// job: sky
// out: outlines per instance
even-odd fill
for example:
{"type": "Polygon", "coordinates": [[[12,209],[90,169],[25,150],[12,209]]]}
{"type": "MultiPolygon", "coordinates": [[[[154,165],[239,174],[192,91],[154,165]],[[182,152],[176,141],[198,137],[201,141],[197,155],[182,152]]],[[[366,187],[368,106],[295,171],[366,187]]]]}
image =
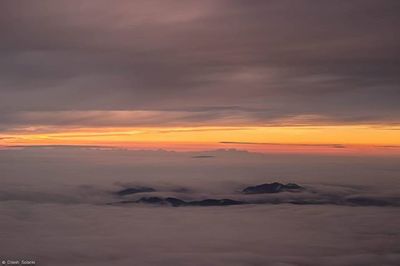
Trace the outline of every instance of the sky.
{"type": "Polygon", "coordinates": [[[400,2],[395,0],[307,1],[303,0],[249,1],[224,0],[184,1],[85,1],[81,0],[65,1],[54,0],[36,2],[15,0],[0,2],[0,145],[4,147],[26,145],[100,145],[140,148],[163,148],[175,150],[222,148],[233,148],[253,150],[338,152],[400,152],[400,40],[398,35],[400,2]]]}

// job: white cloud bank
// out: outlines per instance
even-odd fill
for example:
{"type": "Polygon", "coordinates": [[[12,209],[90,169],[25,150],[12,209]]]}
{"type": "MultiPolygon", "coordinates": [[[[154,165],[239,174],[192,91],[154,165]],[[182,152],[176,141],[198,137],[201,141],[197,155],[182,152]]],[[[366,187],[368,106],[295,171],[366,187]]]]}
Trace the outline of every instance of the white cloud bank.
{"type": "Polygon", "coordinates": [[[381,196],[399,193],[399,168],[396,157],[327,157],[279,155],[259,155],[250,153],[218,151],[212,153],[215,157],[206,160],[193,158],[191,153],[127,151],[115,150],[103,150],[61,149],[33,149],[0,151],[1,188],[0,193],[0,259],[33,259],[40,265],[80,265],[84,266],[127,265],[186,265],[223,265],[320,266],[374,266],[379,265],[394,266],[400,263],[400,249],[398,244],[400,239],[399,210],[395,207],[357,207],[326,205],[302,205],[278,204],[246,205],[226,207],[186,207],[178,208],[141,205],[109,206],[102,204],[114,197],[109,194],[127,184],[154,185],[161,189],[189,187],[196,197],[219,195],[224,192],[230,193],[247,185],[273,181],[296,182],[331,195],[349,196],[353,193],[370,192],[381,196]]]}

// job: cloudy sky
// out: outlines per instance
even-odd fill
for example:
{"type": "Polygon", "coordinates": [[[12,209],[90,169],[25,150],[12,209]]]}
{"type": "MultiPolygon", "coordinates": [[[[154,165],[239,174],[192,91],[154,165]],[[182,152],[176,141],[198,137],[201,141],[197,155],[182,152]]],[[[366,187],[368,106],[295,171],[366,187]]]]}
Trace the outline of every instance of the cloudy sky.
{"type": "Polygon", "coordinates": [[[398,36],[400,4],[397,0],[300,1],[207,1],[44,1],[36,2],[15,0],[0,2],[0,141],[1,145],[32,144],[117,144],[177,142],[198,143],[241,142],[307,144],[339,144],[400,145],[400,77],[400,40],[398,36]]]}

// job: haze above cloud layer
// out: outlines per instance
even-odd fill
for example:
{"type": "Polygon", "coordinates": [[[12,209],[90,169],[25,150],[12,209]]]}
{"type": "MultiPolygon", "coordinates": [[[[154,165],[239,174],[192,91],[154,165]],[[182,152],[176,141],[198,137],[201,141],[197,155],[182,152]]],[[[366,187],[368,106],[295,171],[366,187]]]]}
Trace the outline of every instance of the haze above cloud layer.
{"type": "Polygon", "coordinates": [[[16,127],[44,125],[48,126],[59,125],[85,126],[102,125],[135,126],[135,122],[150,126],[161,123],[184,125],[226,125],[236,124],[267,125],[285,121],[315,124],[398,124],[400,95],[399,84],[400,42],[398,36],[400,3],[396,1],[284,1],[137,1],[52,1],[30,2],[16,0],[0,2],[0,31],[2,38],[0,45],[0,129],[8,131],[16,127]],[[142,121],[143,115],[149,119],[142,121]]]}

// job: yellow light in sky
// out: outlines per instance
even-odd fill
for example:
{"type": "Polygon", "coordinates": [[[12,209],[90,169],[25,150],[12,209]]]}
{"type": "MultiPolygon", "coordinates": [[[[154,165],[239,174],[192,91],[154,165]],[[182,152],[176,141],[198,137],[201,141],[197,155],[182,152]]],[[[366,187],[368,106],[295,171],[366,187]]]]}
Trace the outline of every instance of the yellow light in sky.
{"type": "Polygon", "coordinates": [[[400,127],[348,126],[288,126],[286,127],[173,127],[151,128],[82,128],[45,133],[4,134],[0,136],[1,145],[106,145],[111,146],[164,148],[167,143],[169,148],[174,149],[174,146],[185,147],[195,147],[216,148],[221,147],[221,142],[233,142],[239,144],[270,145],[321,145],[356,145],[379,146],[400,146],[400,127]]]}

